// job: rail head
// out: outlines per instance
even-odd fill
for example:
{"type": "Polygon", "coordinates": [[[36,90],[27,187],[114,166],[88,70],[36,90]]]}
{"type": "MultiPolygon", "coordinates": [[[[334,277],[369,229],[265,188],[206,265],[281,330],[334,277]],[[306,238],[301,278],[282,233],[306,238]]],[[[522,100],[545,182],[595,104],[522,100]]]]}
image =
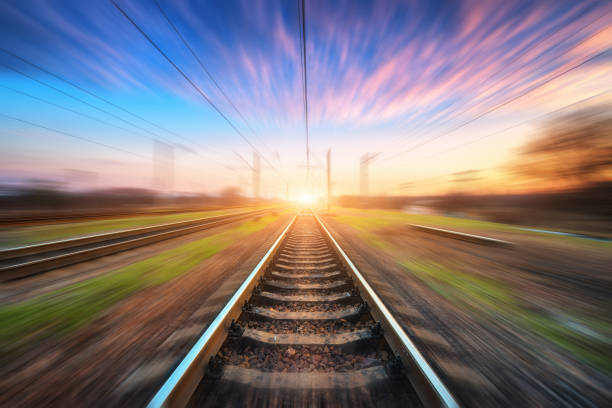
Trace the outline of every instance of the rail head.
{"type": "Polygon", "coordinates": [[[146,233],[166,230],[205,222],[209,222],[243,216],[252,215],[263,213],[277,209],[276,207],[269,208],[241,211],[194,219],[153,225],[119,230],[90,235],[81,236],[21,246],[10,248],[0,249],[0,260],[22,257],[38,253],[43,253],[61,249],[67,249],[88,244],[102,242],[109,240],[128,237],[146,233]]]}
{"type": "Polygon", "coordinates": [[[295,214],[288,224],[259,262],[216,317],[165,382],[148,404],[148,408],[173,407],[180,407],[185,406],[205,373],[205,368],[209,358],[215,355],[220,348],[227,335],[227,330],[232,319],[240,314],[243,302],[250,296],[259,276],[272,259],[275,252],[297,218],[295,214]]]}
{"type": "MultiPolygon", "coordinates": [[[[50,252],[43,252],[39,254],[40,258],[4,266],[0,264],[0,282],[23,278],[40,273],[109,255],[123,251],[136,248],[169,239],[243,219],[247,217],[266,213],[267,210],[257,210],[253,212],[247,212],[218,217],[205,218],[206,222],[201,222],[179,228],[164,230],[144,236],[127,237],[121,242],[100,241],[97,246],[83,249],[77,247],[67,248],[70,252],[50,256],[50,252]]],[[[4,261],[0,256],[0,261],[4,261]]]]}
{"type": "Polygon", "coordinates": [[[439,228],[416,224],[406,224],[410,227],[414,229],[456,239],[474,243],[492,246],[507,247],[511,247],[515,245],[511,242],[495,238],[494,238],[462,232],[439,228]]]}
{"type": "Polygon", "coordinates": [[[418,375],[415,379],[417,383],[413,384],[422,399],[437,406],[448,408],[460,408],[459,404],[455,398],[430,365],[404,330],[384,304],[377,294],[331,234],[324,222],[317,213],[312,213],[331,244],[355,277],[357,285],[363,290],[362,296],[371,301],[371,309],[372,313],[383,319],[383,325],[391,329],[395,339],[391,339],[390,343],[391,347],[399,345],[402,350],[395,350],[404,364],[417,370],[418,375]]]}

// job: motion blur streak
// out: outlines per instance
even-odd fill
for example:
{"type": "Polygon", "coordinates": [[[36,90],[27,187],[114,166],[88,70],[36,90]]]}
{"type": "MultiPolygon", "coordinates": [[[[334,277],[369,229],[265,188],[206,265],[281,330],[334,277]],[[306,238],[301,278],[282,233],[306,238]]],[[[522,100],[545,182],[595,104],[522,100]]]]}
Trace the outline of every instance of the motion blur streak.
{"type": "MultiPolygon", "coordinates": [[[[320,220],[392,314],[444,388],[463,406],[542,406],[546,407],[607,406],[612,399],[612,275],[612,1],[538,1],[269,0],[208,2],[159,0],[50,1],[6,0],[0,3],[0,367],[0,406],[145,406],[297,213],[308,228],[291,232],[299,245],[322,244],[314,219],[320,220]]],[[[246,328],[289,336],[298,349],[237,342],[234,355],[216,355],[210,372],[232,364],[241,369],[291,373],[297,384],[329,374],[328,387],[366,372],[400,376],[420,371],[401,352],[379,348],[373,356],[356,345],[312,352],[298,341],[307,333],[334,340],[352,338],[355,327],[375,337],[385,333],[384,322],[373,328],[366,306],[360,306],[363,318],[267,324],[229,321],[232,336],[246,328]]],[[[349,288],[293,302],[287,287],[260,305],[278,313],[338,311],[362,296],[349,288]]],[[[273,263],[298,270],[304,285],[329,278],[337,259],[318,259],[306,248],[294,258],[273,263]]],[[[357,406],[384,405],[390,388],[372,386],[368,392],[316,394],[325,406],[343,405],[332,394],[357,406]]],[[[250,405],[277,400],[280,407],[299,401],[256,391],[250,405]]],[[[417,386],[408,394],[428,406],[424,392],[417,386]]],[[[194,396],[210,402],[206,380],[194,396]]],[[[257,304],[261,287],[243,295],[257,304]]]]}

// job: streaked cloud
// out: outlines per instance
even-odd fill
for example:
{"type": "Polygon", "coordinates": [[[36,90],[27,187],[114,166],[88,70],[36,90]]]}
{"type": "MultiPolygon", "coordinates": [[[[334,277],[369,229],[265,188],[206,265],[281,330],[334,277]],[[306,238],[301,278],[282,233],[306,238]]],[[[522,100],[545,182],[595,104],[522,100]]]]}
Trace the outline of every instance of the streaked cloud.
{"type": "MultiPolygon", "coordinates": [[[[349,133],[356,128],[374,134],[382,129],[405,143],[411,141],[409,132],[443,128],[466,121],[535,87],[593,55],[612,46],[612,2],[586,1],[503,2],[474,0],[429,2],[415,1],[370,2],[307,0],[307,60],[310,115],[312,130],[334,128],[349,133]]],[[[207,113],[194,119],[213,134],[233,134],[223,122],[109,2],[50,1],[45,3],[19,0],[0,3],[0,46],[127,106],[140,106],[143,96],[164,101],[169,93],[175,98],[166,102],[168,111],[184,108],[177,101],[207,113]]],[[[210,2],[162,1],[163,8],[250,124],[268,140],[301,136],[302,114],[300,59],[296,5],[293,1],[242,1],[210,2]]],[[[248,134],[247,128],[204,73],[151,1],[120,1],[133,18],[204,91],[248,134]]],[[[546,86],[531,95],[579,100],[590,86],[583,78],[599,81],[612,65],[610,53],[582,67],[580,87],[569,81],[574,75],[546,86]]],[[[26,70],[30,74],[47,80],[49,76],[0,51],[0,63],[26,70]]],[[[518,113],[542,107],[542,101],[529,97],[507,108],[518,113]]],[[[165,128],[181,128],[185,120],[163,118],[165,128]]],[[[0,66],[0,80],[12,83],[14,74],[0,66]]],[[[138,110],[147,117],[156,114],[145,107],[138,110]]],[[[282,157],[293,157],[285,151],[282,157]]]]}

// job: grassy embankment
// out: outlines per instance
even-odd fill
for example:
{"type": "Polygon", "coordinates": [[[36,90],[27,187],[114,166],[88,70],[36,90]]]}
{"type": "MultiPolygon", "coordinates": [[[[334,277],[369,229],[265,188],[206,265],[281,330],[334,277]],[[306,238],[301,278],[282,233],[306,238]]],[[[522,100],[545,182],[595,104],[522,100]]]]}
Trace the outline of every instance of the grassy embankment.
{"type": "Polygon", "coordinates": [[[277,219],[278,216],[269,215],[255,220],[250,220],[208,237],[168,250],[150,258],[134,263],[107,274],[77,283],[38,297],[15,304],[0,307],[0,355],[14,351],[38,339],[48,336],[63,335],[88,324],[108,309],[137,291],[164,283],[186,272],[238,240],[243,239],[253,233],[262,229],[277,219]]]}
{"type": "MultiPolygon", "coordinates": [[[[473,220],[436,216],[415,215],[389,211],[340,210],[336,220],[352,226],[367,243],[394,256],[405,269],[454,305],[482,319],[491,319],[508,322],[536,334],[565,349],[579,358],[608,372],[612,372],[612,357],[609,353],[612,340],[612,325],[609,321],[591,316],[585,316],[578,311],[556,310],[552,313],[544,310],[535,310],[522,302],[520,297],[511,286],[491,278],[476,275],[458,270],[456,266],[443,265],[437,259],[420,259],[393,244],[388,238],[388,233],[383,233],[384,228],[411,223],[451,229],[455,228],[466,231],[501,231],[513,229],[512,226],[473,220]]],[[[568,238],[573,242],[574,238],[568,238]]]]}
{"type": "Polygon", "coordinates": [[[415,224],[473,234],[494,233],[505,234],[509,233],[522,235],[526,237],[537,238],[551,242],[565,243],[586,248],[601,249],[601,248],[612,249],[612,241],[600,241],[587,239],[579,237],[562,235],[554,235],[543,232],[527,230],[519,226],[473,219],[433,215],[411,214],[399,211],[385,210],[338,209],[340,214],[339,219],[343,217],[352,217],[352,225],[358,228],[361,222],[369,229],[377,225],[381,227],[397,224],[415,224]]]}
{"type": "Polygon", "coordinates": [[[76,237],[129,229],[204,218],[258,209],[263,207],[249,207],[245,208],[238,208],[169,214],[149,216],[121,217],[101,220],[52,224],[7,228],[1,229],[0,248],[8,248],[76,237]]]}

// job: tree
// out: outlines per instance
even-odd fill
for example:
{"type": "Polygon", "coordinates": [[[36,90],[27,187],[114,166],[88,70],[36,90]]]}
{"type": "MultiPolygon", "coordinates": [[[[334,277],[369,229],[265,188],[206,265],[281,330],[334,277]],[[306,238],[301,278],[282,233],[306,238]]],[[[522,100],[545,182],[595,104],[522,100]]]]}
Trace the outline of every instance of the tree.
{"type": "Polygon", "coordinates": [[[583,110],[575,113],[563,116],[549,123],[544,130],[542,136],[524,145],[517,160],[511,164],[512,171],[521,178],[568,185],[581,186],[610,179],[612,175],[612,119],[610,107],[598,107],[583,110]]]}
{"type": "Polygon", "coordinates": [[[238,198],[242,197],[242,190],[238,187],[234,186],[231,186],[224,188],[220,193],[221,196],[227,198],[238,198]]]}

